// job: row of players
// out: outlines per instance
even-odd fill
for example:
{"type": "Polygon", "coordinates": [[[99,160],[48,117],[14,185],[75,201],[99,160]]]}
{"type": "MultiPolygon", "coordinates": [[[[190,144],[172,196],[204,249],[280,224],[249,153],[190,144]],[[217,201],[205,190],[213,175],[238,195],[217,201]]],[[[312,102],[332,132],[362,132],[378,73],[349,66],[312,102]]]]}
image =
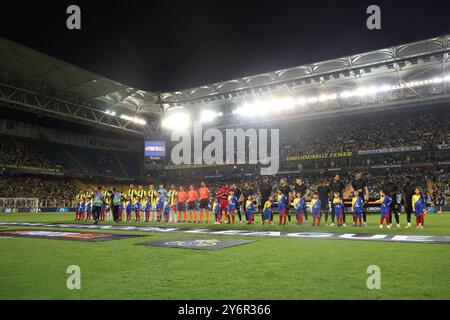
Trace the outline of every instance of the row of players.
{"type": "MultiPolygon", "coordinates": [[[[115,190],[103,192],[101,187],[97,188],[101,198],[101,204],[97,201],[99,205],[99,221],[105,220],[105,213],[111,221],[112,208],[117,205],[117,217],[113,217],[116,222],[122,221],[126,213],[126,221],[130,221],[134,211],[135,222],[141,222],[141,211],[145,214],[145,222],[165,222],[202,223],[205,216],[205,223],[210,222],[209,191],[203,182],[198,194],[193,185],[187,193],[182,186],[177,192],[174,185],[167,193],[161,185],[160,190],[156,191],[154,200],[151,195],[134,193],[123,194],[115,190]],[[187,212],[189,212],[189,220],[187,220],[187,212]],[[199,215],[196,214],[199,206],[199,215]]],[[[303,224],[303,217],[306,216],[305,224],[308,224],[307,215],[308,210],[312,212],[313,226],[319,226],[324,207],[317,192],[313,194],[309,209],[301,193],[297,193],[291,204],[282,189],[278,189],[276,195],[271,195],[264,204],[258,205],[251,194],[244,202],[244,213],[248,224],[254,224],[254,214],[259,210],[262,215],[262,224],[268,223],[273,225],[273,213],[275,209],[279,214],[279,225],[286,225],[291,219],[290,208],[293,207],[298,225],[303,224]]],[[[235,223],[236,212],[242,224],[242,213],[239,201],[233,190],[228,190],[226,202],[217,197],[212,205],[216,224],[223,223],[223,213],[225,213],[225,223],[235,223]]],[[[76,220],[93,220],[92,213],[94,205],[94,194],[80,192],[77,198],[76,220]]],[[[375,203],[380,204],[380,229],[385,224],[387,228],[392,228],[392,205],[394,201],[385,191],[380,191],[380,198],[375,203]]],[[[411,203],[415,214],[417,227],[423,230],[426,204],[421,189],[417,187],[411,203]]],[[[359,191],[355,190],[352,197],[353,226],[362,226],[362,222],[364,210],[364,199],[360,196],[359,191]]],[[[344,204],[339,192],[334,192],[331,201],[338,226],[345,226],[344,204]]],[[[401,225],[397,221],[397,228],[401,225]]]]}

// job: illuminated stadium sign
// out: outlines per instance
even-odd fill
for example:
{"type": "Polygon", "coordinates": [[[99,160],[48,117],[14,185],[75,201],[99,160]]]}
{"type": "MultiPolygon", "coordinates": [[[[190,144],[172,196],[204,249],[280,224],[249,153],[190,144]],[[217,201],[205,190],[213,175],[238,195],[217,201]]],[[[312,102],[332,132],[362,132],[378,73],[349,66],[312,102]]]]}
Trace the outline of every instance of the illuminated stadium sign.
{"type": "Polygon", "coordinates": [[[318,154],[317,154],[296,155],[287,157],[287,161],[296,161],[300,160],[317,159],[326,159],[337,158],[352,157],[353,153],[352,151],[349,151],[345,152],[334,152],[318,154]]]}
{"type": "Polygon", "coordinates": [[[145,141],[145,149],[144,154],[145,158],[152,160],[160,160],[165,158],[166,156],[166,142],[164,141],[145,141]]]}

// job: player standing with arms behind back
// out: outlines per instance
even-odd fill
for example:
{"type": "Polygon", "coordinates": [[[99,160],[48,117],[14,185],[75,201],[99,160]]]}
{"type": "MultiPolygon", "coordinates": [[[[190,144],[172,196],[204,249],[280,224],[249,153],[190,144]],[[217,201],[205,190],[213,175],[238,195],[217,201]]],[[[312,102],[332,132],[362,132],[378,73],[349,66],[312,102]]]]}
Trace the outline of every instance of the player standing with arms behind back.
{"type": "MultiPolygon", "coordinates": [[[[338,193],[341,198],[342,196],[345,188],[344,184],[340,181],[340,176],[336,174],[333,178],[332,182],[330,182],[329,187],[329,188],[331,192],[331,218],[332,222],[329,226],[334,226],[335,219],[336,213],[334,202],[334,197],[335,193],[338,193]]],[[[325,220],[326,224],[327,224],[327,216],[325,220]]]]}
{"type": "Polygon", "coordinates": [[[329,200],[330,190],[328,186],[326,185],[324,180],[320,180],[318,188],[317,186],[317,193],[320,201],[321,207],[321,214],[325,214],[325,223],[327,224],[329,212],[329,200]]]}
{"type": "Polygon", "coordinates": [[[172,184],[168,193],[168,197],[170,208],[170,214],[169,221],[173,223],[177,223],[177,193],[176,186],[172,184]]]}
{"type": "Polygon", "coordinates": [[[199,189],[199,201],[200,219],[199,223],[203,223],[203,213],[205,213],[206,221],[207,224],[209,221],[209,210],[208,206],[210,194],[209,196],[209,190],[207,187],[205,182],[201,182],[201,186],[199,189]]]}
{"type": "Polygon", "coordinates": [[[416,187],[414,183],[412,178],[408,176],[406,179],[406,183],[403,189],[403,196],[405,208],[405,210],[407,217],[407,226],[404,228],[411,228],[411,216],[414,211],[414,208],[412,204],[412,199],[415,194],[415,191],[416,187]]]}
{"type": "Polygon", "coordinates": [[[196,205],[198,197],[197,191],[195,189],[194,185],[190,185],[190,189],[188,192],[188,201],[189,219],[189,223],[196,223],[197,217],[196,209],[196,205]],[[194,219],[192,221],[192,219],[194,215],[194,219]]]}
{"type": "MultiPolygon", "coordinates": [[[[354,192],[356,189],[359,193],[359,195],[364,202],[365,203],[367,203],[369,199],[369,194],[367,186],[365,181],[362,176],[362,172],[357,172],[355,175],[355,179],[352,180],[351,184],[354,192]]],[[[364,226],[367,226],[367,219],[366,210],[364,206],[363,211],[363,222],[364,226]]],[[[345,221],[344,219],[344,223],[345,225],[345,221]]]]}
{"type": "Polygon", "coordinates": [[[178,215],[178,220],[179,224],[182,220],[184,224],[185,222],[186,224],[187,214],[186,207],[186,203],[188,199],[188,195],[183,186],[180,186],[177,195],[178,201],[177,205],[178,215]],[[182,219],[183,217],[183,221],[182,219]]]}

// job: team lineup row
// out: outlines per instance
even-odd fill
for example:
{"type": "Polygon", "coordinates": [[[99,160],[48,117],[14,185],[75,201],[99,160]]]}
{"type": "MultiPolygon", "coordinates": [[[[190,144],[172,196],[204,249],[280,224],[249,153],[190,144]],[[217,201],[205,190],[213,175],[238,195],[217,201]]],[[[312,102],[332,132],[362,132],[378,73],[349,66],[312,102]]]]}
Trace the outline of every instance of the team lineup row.
{"type": "MultiPolygon", "coordinates": [[[[167,192],[162,184],[158,191],[150,189],[148,193],[141,188],[136,191],[131,184],[127,194],[123,194],[114,188],[106,191],[101,186],[93,193],[85,193],[81,191],[77,197],[76,220],[83,220],[86,212],[86,220],[94,219],[94,223],[105,220],[105,214],[118,223],[126,217],[126,221],[130,221],[133,211],[136,223],[141,221],[141,211],[145,216],[144,222],[191,222],[195,223],[210,222],[209,213],[211,208],[214,213],[214,224],[222,223],[225,216],[225,223],[235,223],[236,212],[241,224],[243,213],[248,224],[254,224],[254,213],[262,213],[262,224],[268,223],[273,225],[273,211],[279,212],[279,225],[285,225],[291,222],[291,212],[292,208],[299,226],[303,223],[303,217],[308,225],[308,211],[312,212],[313,226],[319,226],[324,213],[326,225],[331,212],[332,226],[336,217],[338,226],[346,226],[344,204],[340,192],[333,192],[330,201],[321,199],[318,192],[313,194],[309,207],[301,192],[294,193],[293,198],[280,187],[275,194],[271,193],[261,204],[256,202],[253,195],[244,196],[225,186],[221,186],[218,191],[213,203],[211,203],[209,190],[203,181],[197,193],[192,184],[187,192],[181,186],[177,192],[175,185],[167,192]],[[189,220],[186,218],[189,211],[189,220]]],[[[399,204],[381,189],[379,199],[375,201],[380,207],[380,228],[385,224],[387,228],[391,228],[393,213],[399,228],[399,204]]],[[[367,201],[362,190],[354,190],[352,197],[351,211],[353,215],[353,226],[367,225],[366,220],[365,201],[367,201]]],[[[423,229],[426,206],[421,189],[416,187],[410,201],[411,206],[405,206],[413,209],[416,219],[417,228],[423,229]]],[[[410,220],[410,214],[408,214],[408,224],[406,228],[411,227],[410,220]]]]}

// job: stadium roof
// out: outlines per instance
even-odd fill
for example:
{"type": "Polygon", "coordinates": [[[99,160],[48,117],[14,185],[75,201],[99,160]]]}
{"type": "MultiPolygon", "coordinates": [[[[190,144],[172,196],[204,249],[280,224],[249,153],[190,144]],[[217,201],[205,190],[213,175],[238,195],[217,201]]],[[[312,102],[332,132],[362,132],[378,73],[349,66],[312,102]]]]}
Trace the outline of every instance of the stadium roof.
{"type": "Polygon", "coordinates": [[[158,94],[141,90],[119,83],[32,49],[0,37],[0,76],[4,82],[39,94],[105,110],[113,109],[130,115],[159,115],[158,94]]]}
{"type": "MultiPolygon", "coordinates": [[[[388,73],[386,67],[393,70],[392,77],[401,75],[402,77],[413,76],[422,67],[430,68],[430,64],[421,58],[436,58],[440,55],[440,64],[435,65],[435,70],[442,70],[442,56],[450,51],[450,35],[444,35],[430,39],[413,43],[395,46],[388,48],[326,61],[313,63],[297,67],[264,73],[179,91],[161,93],[161,100],[167,110],[174,106],[189,104],[207,104],[216,103],[221,100],[231,100],[246,95],[252,95],[265,91],[271,91],[285,87],[286,91],[290,91],[313,84],[320,86],[325,84],[330,80],[362,81],[361,73],[371,73],[372,77],[377,74],[384,75],[388,73]],[[388,66],[396,63],[395,67],[388,66]]],[[[448,59],[447,55],[444,60],[448,59]]]]}
{"type": "MultiPolygon", "coordinates": [[[[400,93],[384,97],[380,103],[396,103],[401,100],[413,98],[419,102],[434,96],[449,98],[447,84],[438,83],[425,91],[415,90],[406,82],[427,79],[450,73],[450,34],[431,39],[350,56],[216,83],[186,90],[161,93],[143,91],[111,80],[73,65],[0,37],[0,102],[13,107],[95,126],[101,125],[106,128],[141,135],[149,135],[158,127],[163,105],[165,111],[191,106],[197,112],[204,107],[225,107],[227,113],[235,106],[259,97],[263,99],[273,96],[317,97],[324,93],[345,89],[352,90],[356,87],[378,85],[385,83],[396,84],[402,89],[400,93]]],[[[369,102],[360,98],[343,101],[336,100],[329,103],[325,111],[339,110],[350,105],[365,105],[369,102]]]]}

